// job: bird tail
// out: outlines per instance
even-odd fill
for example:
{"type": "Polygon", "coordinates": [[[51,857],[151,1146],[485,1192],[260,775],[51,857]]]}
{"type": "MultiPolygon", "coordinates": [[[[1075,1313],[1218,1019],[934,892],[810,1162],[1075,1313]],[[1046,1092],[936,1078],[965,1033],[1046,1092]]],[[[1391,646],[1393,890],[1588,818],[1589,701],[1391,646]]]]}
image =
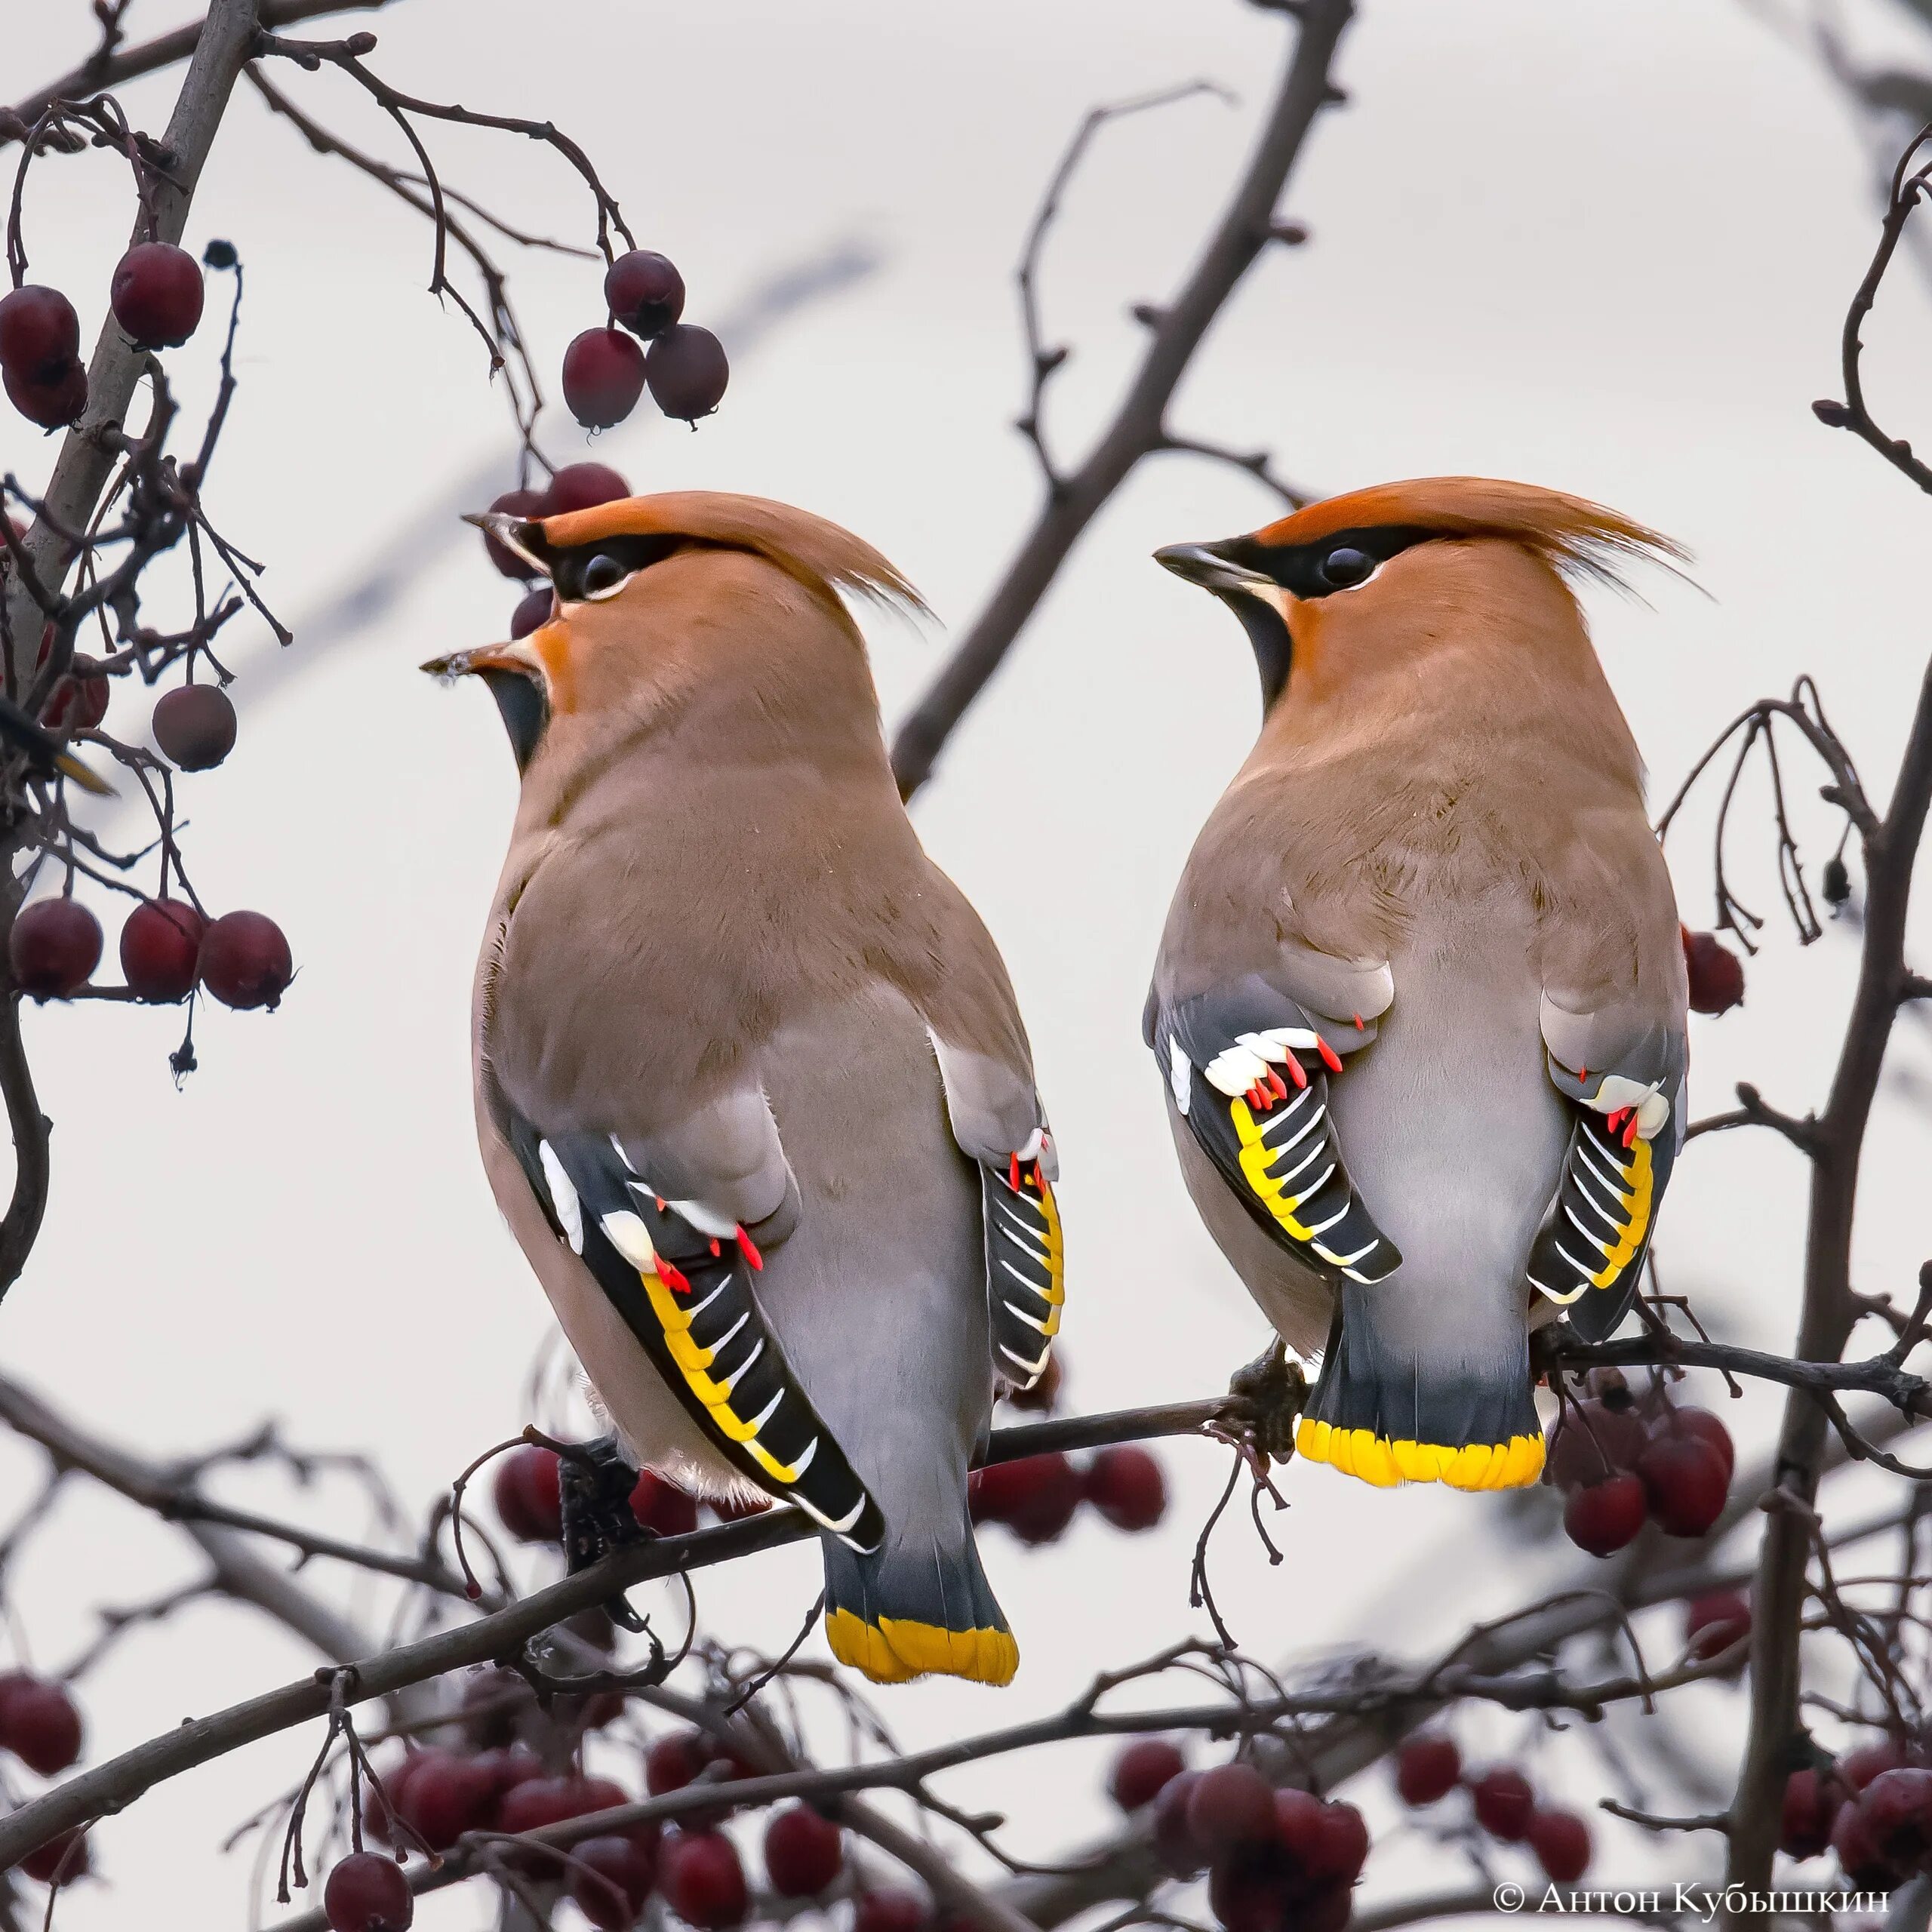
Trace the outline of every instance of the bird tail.
{"type": "Polygon", "coordinates": [[[822,1539],[826,1580],[825,1626],[833,1655],[875,1682],[897,1683],[934,1673],[995,1685],[1010,1683],[1017,1667],[1018,1649],[982,1567],[971,1530],[962,1509],[959,1529],[951,1539],[934,1536],[890,1542],[872,1554],[862,1554],[829,1537],[822,1539]]]}
{"type": "Polygon", "coordinates": [[[1298,1427],[1296,1446],[1302,1455],[1381,1487],[1410,1481],[1438,1481],[1463,1490],[1501,1489],[1533,1484],[1543,1469],[1545,1443],[1531,1395],[1526,1324],[1517,1324],[1509,1342],[1494,1355],[1456,1358],[1440,1346],[1423,1350],[1390,1334],[1389,1287],[1347,1287],[1338,1297],[1336,1320],[1316,1387],[1298,1427]]]}

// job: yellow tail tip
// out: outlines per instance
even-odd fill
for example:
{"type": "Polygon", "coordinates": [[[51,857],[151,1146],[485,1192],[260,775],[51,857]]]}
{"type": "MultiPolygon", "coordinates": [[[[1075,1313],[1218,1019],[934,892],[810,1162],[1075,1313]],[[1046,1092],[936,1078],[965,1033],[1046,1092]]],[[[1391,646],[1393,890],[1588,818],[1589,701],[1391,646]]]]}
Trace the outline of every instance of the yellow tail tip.
{"type": "Polygon", "coordinates": [[[871,1624],[851,1611],[841,1608],[828,1611],[825,1619],[826,1635],[835,1657],[878,1683],[900,1683],[930,1674],[950,1675],[998,1687],[1011,1683],[1019,1662],[1017,1643],[1009,1632],[990,1627],[958,1631],[921,1623],[884,1617],[871,1624]]]}
{"type": "Polygon", "coordinates": [[[1544,1465],[1544,1441],[1540,1434],[1515,1436],[1506,1443],[1448,1446],[1386,1438],[1365,1429],[1343,1429],[1304,1416],[1297,1429],[1297,1447],[1300,1455],[1380,1487],[1410,1482],[1438,1481],[1466,1491],[1527,1487],[1537,1481],[1544,1465]]]}

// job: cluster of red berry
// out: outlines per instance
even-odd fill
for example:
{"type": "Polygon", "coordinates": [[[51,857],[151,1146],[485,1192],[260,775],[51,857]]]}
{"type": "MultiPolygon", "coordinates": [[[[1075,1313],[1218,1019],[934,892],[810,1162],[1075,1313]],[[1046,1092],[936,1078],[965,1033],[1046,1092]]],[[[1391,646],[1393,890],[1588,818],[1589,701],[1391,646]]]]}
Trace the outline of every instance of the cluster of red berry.
{"type": "Polygon", "coordinates": [[[1923,1736],[1907,1739],[1894,1736],[1848,1752],[1833,1763],[1796,1772],[1788,1780],[1783,1803],[1780,1848],[1796,1860],[1808,1860],[1832,1850],[1847,1882],[1860,1890],[1890,1890],[1913,1876],[1932,1875],[1932,1756],[1923,1736]]]}
{"type": "MultiPolygon", "coordinates": [[[[518,1541],[534,1544],[561,1543],[562,1529],[559,1456],[540,1444],[524,1444],[499,1459],[493,1481],[492,1499],[497,1514],[506,1529],[518,1541]]],[[[629,1497],[632,1512],[641,1526],[663,1537],[688,1534],[699,1527],[699,1500],[666,1478],[647,1470],[641,1472],[629,1497]]],[[[718,1500],[703,1506],[718,1522],[730,1521],[762,1513],[771,1506],[761,1497],[743,1502],[718,1500]]]]}
{"type": "MultiPolygon", "coordinates": [[[[165,898],[141,902],[124,922],[119,943],[120,960],[128,990],[143,1002],[175,1003],[186,998],[198,984],[226,1005],[238,1009],[273,1008],[294,976],[288,943],[277,924],[265,915],[243,909],[209,921],[187,901],[165,898]]],[[[72,998],[88,984],[101,959],[105,940],[99,920],[88,908],[72,898],[56,897],[35,902],[22,909],[9,936],[9,955],[14,982],[21,990],[39,999],[72,998]]]]}
{"type": "Polygon", "coordinates": [[[1131,1443],[1102,1448],[1083,1465],[1062,1452],[1051,1452],[974,1470],[968,1483],[969,1508],[974,1522],[1001,1524],[1029,1546],[1053,1542],[1066,1530],[1084,1500],[1115,1527],[1131,1534],[1151,1530],[1161,1521],[1168,1501],[1164,1472],[1159,1460],[1147,1449],[1131,1443]]]}
{"type": "Polygon", "coordinates": [[[1466,1777],[1459,1746],[1444,1733],[1420,1734],[1405,1740],[1395,1755],[1395,1790],[1404,1803],[1417,1809],[1435,1804],[1459,1788],[1467,1790],[1474,1823],[1499,1843],[1526,1844],[1552,1881],[1567,1884],[1582,1877],[1590,1865],[1593,1848],[1588,1823],[1573,1812],[1540,1804],[1527,1777],[1512,1766],[1497,1766],[1466,1777]]]}
{"type": "Polygon", "coordinates": [[[606,273],[603,290],[610,316],[606,326],[581,332],[568,345],[563,359],[561,379],[565,401],[577,421],[588,429],[610,426],[629,416],[647,386],[657,406],[667,417],[692,422],[715,411],[728,385],[729,365],[722,344],[709,330],[680,321],[686,297],[684,281],[676,267],[660,253],[637,249],[618,257],[606,273]]]}
{"type": "MultiPolygon", "coordinates": [[[[538,521],[623,499],[631,494],[629,485],[620,472],[604,463],[586,461],[558,468],[543,489],[518,488],[499,495],[490,506],[490,510],[527,521],[538,521]]],[[[509,631],[512,639],[525,636],[549,620],[554,609],[553,592],[546,583],[530,590],[513,613],[509,631]]],[[[485,546],[491,561],[502,574],[526,583],[539,574],[529,561],[488,537],[485,546]]]]}
{"type": "MultiPolygon", "coordinates": [[[[22,415],[39,426],[52,430],[73,423],[85,411],[88,394],[87,371],[79,357],[79,321],[73,305],[62,292],[44,285],[17,285],[0,303],[0,377],[8,398],[22,415]]],[[[113,271],[109,293],[109,306],[119,325],[137,347],[150,350],[178,346],[191,337],[202,318],[205,297],[201,268],[192,255],[171,244],[151,241],[129,248],[113,271]]]]}
{"type": "Polygon", "coordinates": [[[1592,1555],[1604,1557],[1627,1546],[1649,1520],[1672,1536],[1703,1536],[1718,1521],[1727,1498],[1736,1455],[1729,1433],[1719,1418],[1702,1407],[1674,1407],[1661,1398],[1648,1417],[1613,1371],[1598,1395],[1564,1405],[1549,1438],[1546,1467],[1549,1480],[1567,1493],[1563,1525],[1571,1541],[1592,1555]]]}
{"type": "Polygon", "coordinates": [[[1122,1810],[1132,1814],[1152,1804],[1151,1826],[1156,1856],[1171,1876],[1189,1879],[1208,1873],[1210,1903],[1226,1932],[1341,1932],[1351,1914],[1353,1887],[1368,1857],[1370,1836],[1360,1812],[1348,1804],[1324,1801],[1302,1790],[1274,1789],[1254,1765],[1238,1760],[1199,1771],[1187,1770],[1178,1748],[1163,1739],[1143,1739],[1127,1747],[1116,1757],[1109,1780],[1109,1793],[1122,1810]]]}
{"type": "MultiPolygon", "coordinates": [[[[80,1713],[65,1688],[18,1670],[0,1674],[0,1747],[42,1777],[54,1777],[72,1767],[82,1754],[83,1727],[80,1713]]],[[[79,1830],[62,1832],[34,1848],[22,1859],[20,1869],[28,1877],[39,1881],[65,1883],[85,1873],[88,1864],[87,1840],[79,1830]]]]}

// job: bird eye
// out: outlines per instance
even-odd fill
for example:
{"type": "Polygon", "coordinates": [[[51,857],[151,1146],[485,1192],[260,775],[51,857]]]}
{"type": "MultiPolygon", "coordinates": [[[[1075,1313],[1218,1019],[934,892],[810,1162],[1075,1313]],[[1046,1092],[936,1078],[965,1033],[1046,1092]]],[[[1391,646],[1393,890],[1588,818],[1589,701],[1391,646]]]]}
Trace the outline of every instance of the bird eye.
{"type": "Polygon", "coordinates": [[[584,598],[598,601],[615,595],[634,574],[616,558],[605,552],[592,555],[583,568],[581,582],[584,598]]]}
{"type": "Polygon", "coordinates": [[[1320,561],[1320,574],[1328,585],[1335,589],[1350,588],[1366,580],[1376,570],[1376,560],[1360,549],[1341,545],[1329,551],[1320,561]]]}

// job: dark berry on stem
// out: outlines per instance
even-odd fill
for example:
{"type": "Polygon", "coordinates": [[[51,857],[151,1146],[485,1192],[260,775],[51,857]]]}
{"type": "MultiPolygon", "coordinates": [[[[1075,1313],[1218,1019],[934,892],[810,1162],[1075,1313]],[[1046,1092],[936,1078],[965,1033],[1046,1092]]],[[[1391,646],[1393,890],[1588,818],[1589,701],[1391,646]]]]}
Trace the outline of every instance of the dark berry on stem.
{"type": "Polygon", "coordinates": [[[1835,908],[1841,908],[1848,902],[1850,896],[1850,883],[1847,869],[1841,857],[1835,854],[1826,860],[1822,872],[1821,893],[1827,904],[1835,908]]]}
{"type": "Polygon", "coordinates": [[[1820,1856],[1829,1847],[1832,1825],[1844,1797],[1844,1788],[1834,1776],[1804,1768],[1789,1777],[1782,1801],[1780,1849],[1799,1860],[1820,1856]]]}
{"type": "Polygon", "coordinates": [[[808,1805],[798,1804],[776,1812],[767,1824],[764,1841],[764,1866],[772,1890],[781,1897],[810,1898],[825,1891],[838,1876],[844,1863],[843,1835],[836,1824],[808,1805]]]}
{"type": "Polygon", "coordinates": [[[68,1693],[59,1685],[37,1679],[25,1673],[12,1673],[0,1685],[0,1747],[11,1751],[40,1777],[51,1777],[70,1767],[81,1755],[83,1733],[80,1714],[68,1693]]]}
{"type": "Polygon", "coordinates": [[[330,1872],[324,1887],[324,1912],[332,1932],[408,1932],[414,1918],[414,1900],[406,1876],[392,1858],[374,1852],[354,1852],[339,1862],[330,1872]]]}
{"type": "Polygon", "coordinates": [[[608,464],[587,461],[561,466],[554,474],[545,493],[545,515],[561,515],[627,498],[632,493],[625,478],[608,464]]]}
{"type": "Polygon", "coordinates": [[[1565,1490],[1598,1484],[1614,1475],[1632,1470],[1650,1438],[1641,1420],[1629,1407],[1614,1408],[1599,1398],[1592,1398],[1564,1407],[1555,1424],[1549,1440],[1548,1458],[1552,1482],[1565,1490]]]}
{"type": "Polygon", "coordinates": [[[629,1838],[611,1835],[583,1840],[571,1847],[570,1895],[592,1924],[603,1932],[626,1932],[635,1924],[650,1895],[654,1877],[653,1860],[629,1838]]]}
{"type": "Polygon", "coordinates": [[[488,1765],[451,1752],[424,1752],[427,1761],[411,1778],[396,1804],[401,1817],[432,1850],[446,1850],[465,1832],[484,1827],[490,1821],[497,1802],[496,1781],[488,1765]]]}
{"type": "Polygon", "coordinates": [[[1583,1818],[1566,1810],[1538,1810],[1529,1822],[1527,1841],[1549,1878],[1559,1883],[1571,1883],[1582,1877],[1589,1866],[1592,1854],[1592,1837],[1587,1824],[1583,1818]]]}
{"type": "Polygon", "coordinates": [[[1831,1844],[1846,1878],[1859,1888],[1887,1889],[1898,1873],[1872,1835],[1859,1802],[1844,1804],[1839,1810],[1831,1832],[1831,1844]]]}
{"type": "Polygon", "coordinates": [[[1743,962],[1712,933],[1686,931],[1682,941],[1689,984],[1689,1003],[1694,1011],[1711,1015],[1720,1014],[1742,1003],[1746,982],[1743,962]]]}
{"type": "Polygon", "coordinates": [[[1208,1863],[1207,1854],[1194,1837],[1189,1822],[1192,1795],[1203,1774],[1185,1770],[1164,1786],[1155,1803],[1152,1824],[1155,1853],[1164,1868],[1174,1877],[1189,1879],[1198,1875],[1208,1863]]]}
{"type": "Polygon", "coordinates": [[[77,358],[60,366],[45,380],[34,381],[17,376],[11,370],[0,371],[0,385],[20,414],[37,426],[49,430],[64,427],[76,421],[85,411],[89,394],[85,367],[77,358]]]}
{"type": "Polygon", "coordinates": [[[1906,1767],[1912,1759],[1903,1741],[1894,1737],[1886,1737],[1872,1744],[1862,1746],[1844,1755],[1838,1765],[1839,1775],[1854,1792],[1861,1792],[1885,1771],[1906,1767]]]}
{"type": "Polygon", "coordinates": [[[0,370],[28,383],[42,383],[58,377],[78,358],[80,339],[78,317],[70,302],[60,291],[28,284],[11,291],[0,300],[0,370]]]}
{"type": "Polygon", "coordinates": [[[693,325],[678,324],[654,340],[645,360],[645,372],[654,401],[666,416],[691,422],[715,411],[725,393],[729,378],[729,363],[722,345],[712,332],[693,325]]]}
{"type": "Polygon", "coordinates": [[[1158,1460],[1149,1451],[1137,1444],[1118,1444],[1101,1449],[1094,1457],[1085,1473],[1083,1486],[1086,1498],[1108,1522],[1125,1532],[1140,1532],[1156,1527],[1164,1513],[1167,1498],[1164,1473],[1158,1460]]]}
{"type": "Polygon", "coordinates": [[[1476,1822],[1492,1836],[1506,1842],[1521,1842],[1527,1834],[1536,1808],[1531,1786],[1521,1773],[1509,1767],[1497,1767],[1485,1771],[1469,1786],[1476,1822]]]}
{"type": "Polygon", "coordinates": [[[629,1497],[629,1507],[639,1525],[664,1537],[690,1534],[697,1527],[697,1500],[673,1482],[649,1470],[641,1471],[629,1497]]]}
{"type": "Polygon", "coordinates": [[[1189,1794],[1187,1823],[1193,1839],[1213,1860],[1243,1844],[1266,1843],[1275,1835],[1275,1794],[1265,1778],[1251,1765],[1238,1761],[1204,1770],[1189,1794]]]}
{"type": "Polygon", "coordinates": [[[510,620],[509,634],[512,641],[530,635],[552,619],[555,608],[554,592],[546,583],[530,590],[518,604],[510,620]]]}
{"type": "Polygon", "coordinates": [[[587,429],[608,427],[629,415],[642,393],[646,374],[645,352],[632,337],[612,328],[587,330],[575,337],[566,349],[562,366],[562,389],[565,401],[576,421],[587,429]]]}
{"type": "Polygon", "coordinates": [[[1653,1439],[1638,1461],[1637,1473],[1642,1482],[1652,1517],[1666,1533],[1681,1537],[1700,1537],[1710,1530],[1721,1516],[1728,1494],[1729,1478],[1720,1454],[1708,1443],[1691,1435],[1673,1435],[1653,1439]]]}
{"type": "Polygon", "coordinates": [[[1398,1795],[1410,1806],[1421,1806],[1436,1802],[1455,1788],[1461,1774],[1460,1751],[1453,1740],[1441,1734],[1424,1734],[1405,1740],[1396,1755],[1395,1782],[1398,1795]]]}
{"type": "Polygon", "coordinates": [[[700,1734],[694,1730],[668,1734],[654,1740],[646,1752],[645,1773],[648,1790],[654,1797],[688,1786],[701,1774],[709,1761],[709,1747],[700,1734]]]}
{"type": "Polygon", "coordinates": [[[1735,1469],[1736,1451],[1730,1432],[1722,1421],[1715,1414],[1700,1407],[1684,1407],[1669,1411],[1654,1425],[1652,1432],[1659,1436],[1672,1435],[1690,1435],[1706,1443],[1719,1454],[1727,1479],[1735,1469]]]}
{"type": "Polygon", "coordinates": [[[1721,1655],[1749,1638],[1752,1628],[1749,1604],[1741,1594],[1733,1590],[1706,1593],[1689,1600],[1685,1607],[1684,1625],[1687,1651],[1694,1659],[1706,1660],[1721,1655]]]}
{"type": "Polygon", "coordinates": [[[1162,1738],[1145,1738],[1128,1745],[1115,1758],[1110,1773],[1108,1788],[1113,1801],[1124,1812],[1133,1813],[1152,1801],[1170,1782],[1183,1774],[1186,1766],[1181,1752],[1173,1743],[1162,1738]]]}
{"type": "Polygon", "coordinates": [[[288,940],[274,921],[257,912],[242,911],[226,914],[210,924],[204,937],[199,961],[200,975],[207,991],[221,1003],[236,1010],[274,1009],[294,976],[288,940]]]}
{"type": "Polygon", "coordinates": [[[183,901],[168,899],[143,903],[130,914],[122,930],[118,949],[125,983],[140,1001],[171,1004],[185,998],[196,983],[199,952],[206,922],[192,906],[183,901]]]}
{"type": "Polygon", "coordinates": [[[24,992],[40,999],[69,997],[85,986],[100,962],[104,938],[98,921],[87,908],[69,899],[53,898],[32,902],[22,909],[14,921],[8,947],[14,983],[24,992]]]}
{"type": "Polygon", "coordinates": [[[26,1877],[40,1883],[63,1886],[86,1874],[91,1866],[89,1841],[78,1827],[60,1833],[27,1853],[20,1860],[20,1868],[26,1877]]]}
{"type": "Polygon", "coordinates": [[[652,251],[635,250],[620,257],[608,271],[604,282],[605,298],[613,319],[642,339],[653,338],[680,320],[685,299],[685,287],[680,273],[666,257],[652,251]]]}
{"type": "Polygon", "coordinates": [[[1054,1540],[1069,1523],[1081,1499],[1081,1479],[1068,1457],[1058,1451],[994,1465],[975,1472],[969,1482],[969,1505],[974,1520],[1004,1522],[1023,1541],[1035,1545],[1054,1540]]]}
{"type": "Polygon", "coordinates": [[[555,1452],[537,1444],[524,1444],[500,1457],[493,1479],[492,1497],[499,1518],[512,1536],[525,1543],[557,1543],[561,1540],[562,1522],[558,1458],[555,1452]]]}
{"type": "Polygon", "coordinates": [[[731,1841],[715,1832],[686,1830],[669,1841],[660,1861],[659,1875],[663,1894],[675,1913],[702,1932],[725,1932],[743,1921],[749,1901],[743,1866],[731,1841]]]}
{"type": "Polygon", "coordinates": [[[628,1803],[629,1794],[613,1780],[601,1777],[571,1774],[557,1777],[540,1777],[518,1783],[503,1795],[497,1814],[500,1829],[507,1832],[524,1833],[628,1803]]]}
{"type": "Polygon", "coordinates": [[[1322,1806],[1319,1836],[1305,1867],[1311,1877],[1350,1884],[1360,1875],[1366,1861],[1371,1844],[1367,1827],[1358,1810],[1350,1804],[1337,1801],[1322,1806]]]}
{"type": "Polygon", "coordinates": [[[167,692],[156,703],[152,716],[152,732],[158,748],[181,771],[199,771],[219,766],[233,749],[237,737],[237,718],[233,703],[223,691],[211,685],[186,685],[167,692]]]}
{"type": "Polygon", "coordinates": [[[201,266],[187,251],[165,242],[148,242],[130,248],[116,266],[111,284],[110,304],[118,322],[138,347],[149,349],[179,346],[192,334],[203,314],[204,290],[201,266]]]}
{"type": "MultiPolygon", "coordinates": [[[[546,494],[531,489],[515,489],[500,494],[489,505],[489,513],[507,515],[524,521],[540,520],[550,512],[546,494]]],[[[485,552],[500,574],[512,579],[530,580],[540,574],[532,564],[485,533],[485,552]]]]}
{"type": "Polygon", "coordinates": [[[1565,1533],[1578,1547],[1594,1555],[1604,1558],[1627,1546],[1642,1527],[1648,1512],[1645,1485],[1635,1474],[1622,1474],[1598,1484],[1572,1491],[1566,1505],[1563,1520],[1565,1533]]]}
{"type": "Polygon", "coordinates": [[[1884,1770],[1869,1783],[1856,1801],[1866,1831],[1881,1854],[1903,1866],[1918,1862],[1932,1847],[1932,1768],[1906,1767],[1884,1770]]]}

